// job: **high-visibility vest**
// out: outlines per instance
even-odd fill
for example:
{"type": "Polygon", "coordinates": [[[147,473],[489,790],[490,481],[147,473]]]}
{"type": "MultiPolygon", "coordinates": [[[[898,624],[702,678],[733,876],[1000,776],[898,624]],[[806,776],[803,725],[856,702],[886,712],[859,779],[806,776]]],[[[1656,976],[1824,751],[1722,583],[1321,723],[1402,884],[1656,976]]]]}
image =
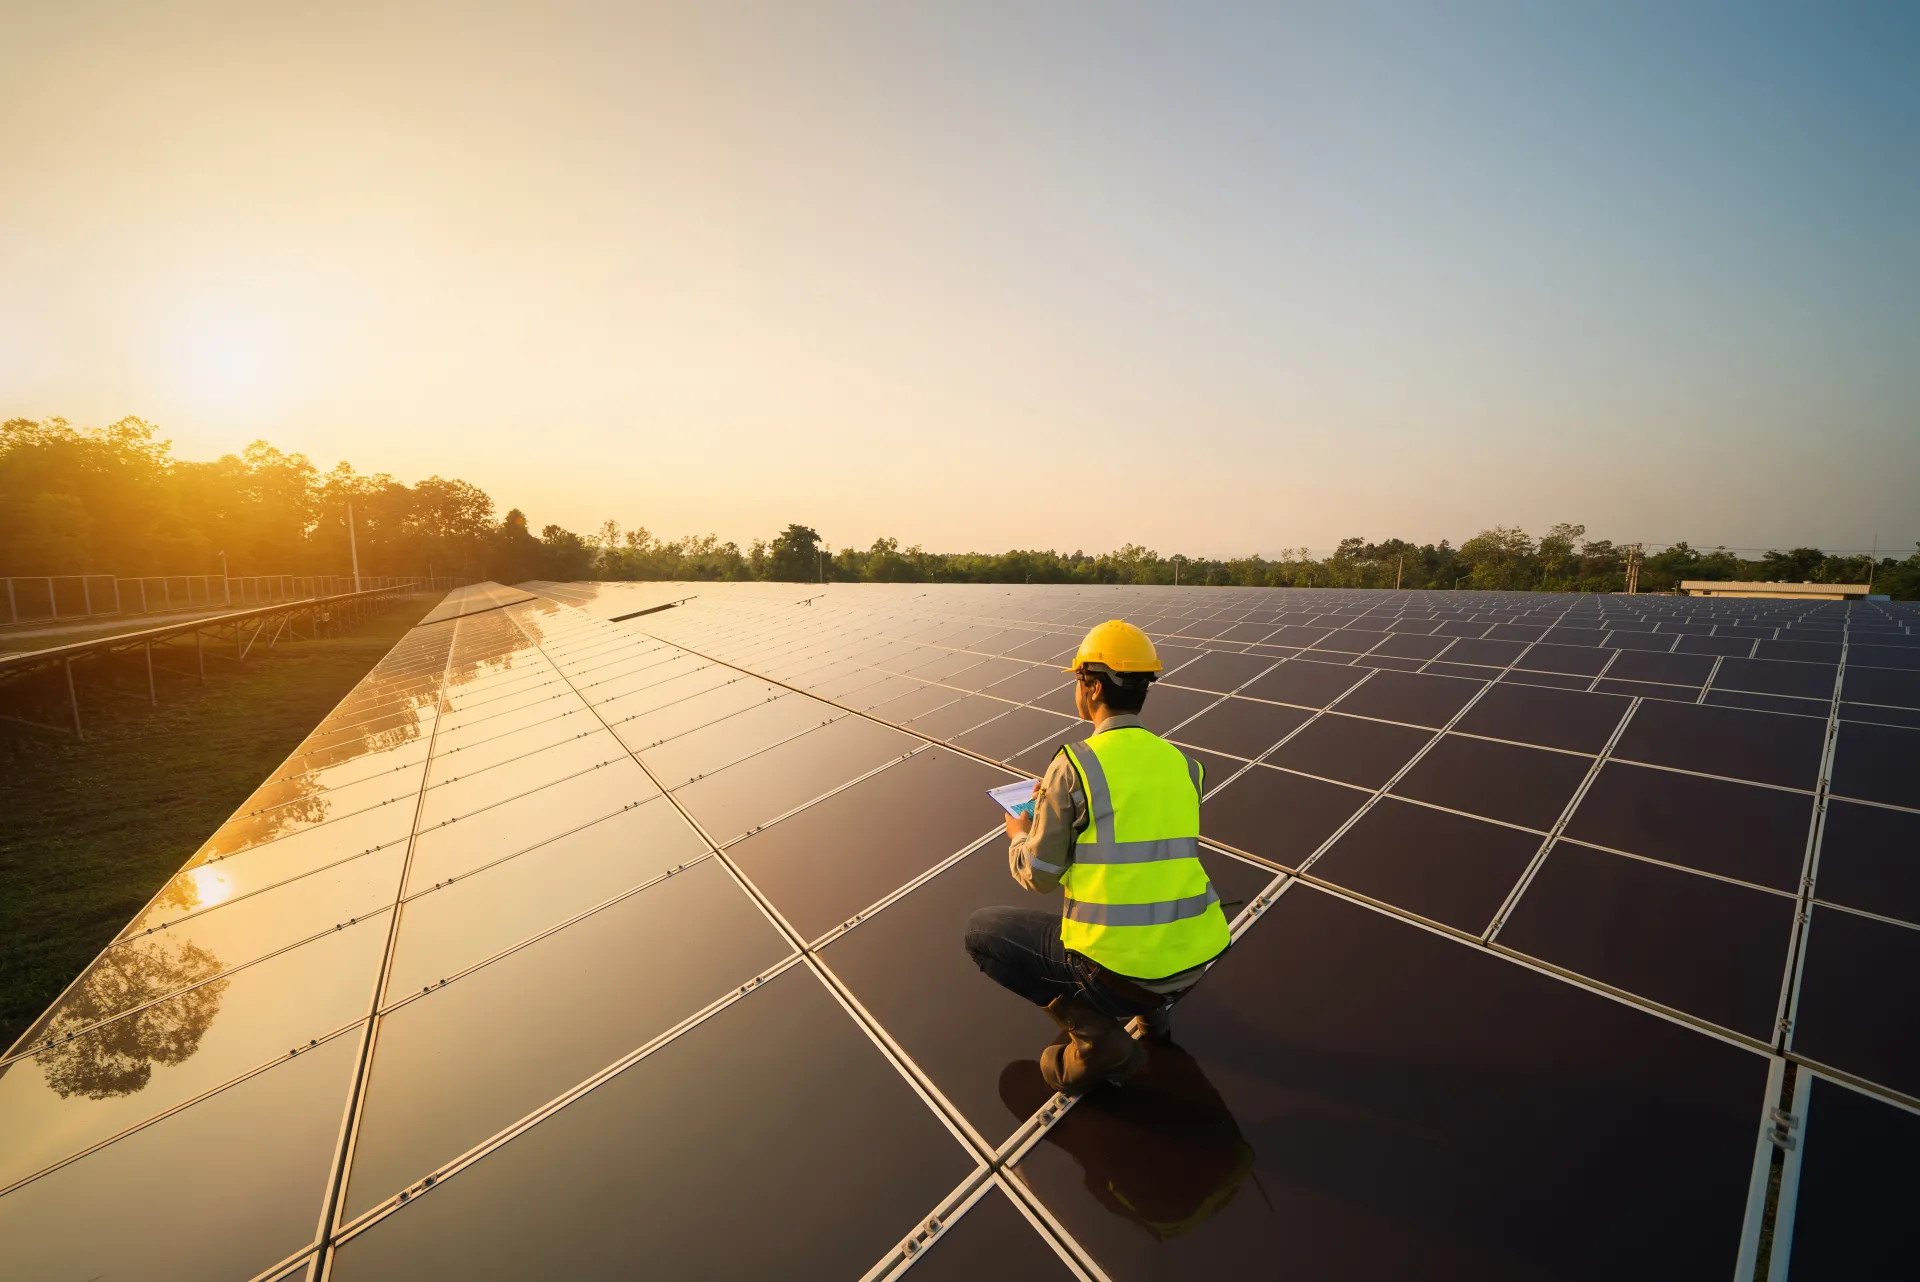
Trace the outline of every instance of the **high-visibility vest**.
{"type": "Polygon", "coordinates": [[[1079,777],[1088,806],[1088,819],[1061,880],[1066,896],[1060,936],[1064,946],[1123,976],[1147,980],[1164,978],[1211,961],[1229,945],[1229,930],[1218,897],[1199,859],[1199,813],[1203,769],[1172,745],[1141,726],[1096,733],[1080,743],[1062,746],[1079,777]]]}

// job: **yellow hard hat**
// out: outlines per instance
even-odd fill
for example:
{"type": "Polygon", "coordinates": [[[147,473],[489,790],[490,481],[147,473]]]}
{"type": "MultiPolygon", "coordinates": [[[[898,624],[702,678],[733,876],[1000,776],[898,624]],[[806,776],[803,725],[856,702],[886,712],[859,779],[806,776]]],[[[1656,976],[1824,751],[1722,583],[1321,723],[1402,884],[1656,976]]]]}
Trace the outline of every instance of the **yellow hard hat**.
{"type": "Polygon", "coordinates": [[[1117,618],[1097,625],[1088,632],[1081,643],[1072,665],[1061,671],[1074,673],[1084,667],[1096,665],[1114,673],[1158,673],[1164,668],[1149,637],[1138,627],[1117,618]]]}

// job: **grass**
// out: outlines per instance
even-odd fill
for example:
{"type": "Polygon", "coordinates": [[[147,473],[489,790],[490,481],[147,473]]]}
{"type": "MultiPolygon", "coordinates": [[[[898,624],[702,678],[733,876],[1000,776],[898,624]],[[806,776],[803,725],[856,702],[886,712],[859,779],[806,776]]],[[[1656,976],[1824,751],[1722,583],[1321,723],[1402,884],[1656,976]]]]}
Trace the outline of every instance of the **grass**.
{"type": "MultiPolygon", "coordinates": [[[[13,1042],[273,769],[426,611],[423,599],[406,598],[346,636],[282,644],[263,656],[258,649],[239,668],[228,658],[208,659],[205,685],[192,676],[161,675],[158,708],[147,705],[145,669],[137,659],[121,659],[122,670],[79,668],[83,741],[0,722],[0,1051],[13,1042]],[[135,700],[103,688],[110,682],[139,694],[135,700]]],[[[64,720],[64,700],[28,714],[39,720],[64,720]]]]}

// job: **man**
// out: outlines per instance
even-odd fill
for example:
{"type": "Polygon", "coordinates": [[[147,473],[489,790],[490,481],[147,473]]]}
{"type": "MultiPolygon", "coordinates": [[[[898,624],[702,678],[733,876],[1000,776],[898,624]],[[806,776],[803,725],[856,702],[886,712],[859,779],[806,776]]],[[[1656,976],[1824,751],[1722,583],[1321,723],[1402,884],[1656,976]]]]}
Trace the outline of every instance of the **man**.
{"type": "Polygon", "coordinates": [[[1074,660],[1076,710],[1095,730],[1085,741],[1062,746],[1036,788],[1033,817],[1008,816],[1010,870],[1016,883],[1039,894],[1064,887],[1066,903],[1058,921],[1041,909],[1001,907],[976,910],[969,922],[965,946],[983,973],[1042,1007],[1071,1037],[1066,1047],[1050,1046],[1041,1054],[1042,1077],[1053,1090],[1076,1093],[1101,1080],[1121,1081],[1142,1067],[1146,1050],[1134,1039],[1170,1036],[1169,1009],[1229,944],[1228,923],[1197,853],[1203,768],[1143,726],[1138,715],[1162,665],[1146,633],[1117,619],[1089,631],[1074,660]]]}

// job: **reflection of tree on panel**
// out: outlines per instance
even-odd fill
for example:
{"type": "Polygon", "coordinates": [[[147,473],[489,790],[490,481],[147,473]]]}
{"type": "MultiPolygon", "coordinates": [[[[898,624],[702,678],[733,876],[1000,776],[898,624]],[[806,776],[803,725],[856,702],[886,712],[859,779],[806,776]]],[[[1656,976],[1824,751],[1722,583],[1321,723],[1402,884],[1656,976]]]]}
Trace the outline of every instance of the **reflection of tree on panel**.
{"type": "MultiPolygon", "coordinates": [[[[398,721],[356,736],[334,735],[323,737],[312,736],[286,763],[283,774],[277,776],[268,786],[328,769],[369,754],[390,751],[420,736],[419,710],[437,706],[439,696],[437,687],[430,692],[410,697],[404,716],[398,721]]],[[[375,720],[385,722],[389,718],[383,717],[375,720]]],[[[402,716],[397,710],[392,716],[402,716]]]]}
{"type": "Polygon", "coordinates": [[[517,630],[497,637],[477,638],[470,644],[464,640],[447,671],[446,687],[450,690],[487,676],[495,675],[513,670],[516,659],[522,657],[527,645],[526,640],[517,630]]]}
{"type": "Polygon", "coordinates": [[[221,961],[213,953],[192,943],[171,947],[143,944],[114,949],[93,966],[37,1033],[35,1041],[57,1043],[34,1057],[51,1088],[64,1098],[76,1095],[97,1100],[135,1093],[149,1084],[153,1064],[179,1064],[195,1054],[218,1009],[229,980],[223,978],[200,983],[221,970],[221,961]],[[67,1041],[67,1034],[146,1001],[197,982],[200,986],[67,1041]]]}
{"type": "Polygon", "coordinates": [[[283,771],[257,790],[243,808],[249,812],[275,805],[283,788],[317,777],[318,772],[368,754],[391,751],[421,737],[421,712],[438,706],[439,692],[437,683],[433,688],[408,695],[403,705],[388,708],[361,723],[357,734],[344,733],[345,727],[325,725],[315,729],[289,759],[283,771]]]}
{"type": "MultiPolygon", "coordinates": [[[[555,602],[543,597],[537,597],[533,601],[517,604],[511,610],[514,619],[527,634],[532,643],[537,646],[546,641],[546,630],[539,616],[558,614],[561,607],[555,602]]],[[[590,600],[598,594],[598,585],[592,584],[569,585],[570,589],[591,589],[584,593],[583,599],[590,600]]]]}
{"type": "MultiPolygon", "coordinates": [[[[379,728],[352,735],[335,732],[313,753],[296,753],[287,763],[301,772],[278,777],[256,791],[240,812],[223,824],[186,865],[189,870],[210,860],[228,856],[336,817],[325,769],[366,755],[394,750],[421,736],[420,709],[437,702],[438,695],[413,697],[405,708],[378,719],[379,728]]],[[[157,905],[189,912],[201,905],[189,877],[177,876],[163,893],[166,903],[157,905]]],[[[367,798],[363,804],[377,804],[382,798],[367,798]]]]}
{"type": "Polygon", "coordinates": [[[221,826],[200,851],[200,859],[228,856],[299,829],[313,826],[325,821],[333,807],[329,796],[319,788],[317,777],[310,775],[287,783],[298,784],[304,793],[270,807],[234,816],[221,826]]]}

